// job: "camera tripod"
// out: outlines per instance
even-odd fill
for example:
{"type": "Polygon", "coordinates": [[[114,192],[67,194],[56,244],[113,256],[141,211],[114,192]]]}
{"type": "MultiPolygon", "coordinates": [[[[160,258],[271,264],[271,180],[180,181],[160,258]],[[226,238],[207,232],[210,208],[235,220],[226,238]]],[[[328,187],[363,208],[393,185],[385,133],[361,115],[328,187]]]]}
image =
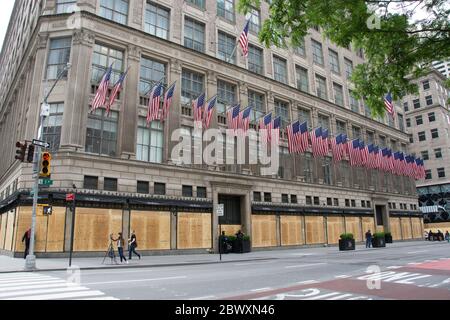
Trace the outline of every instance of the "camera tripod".
{"type": "Polygon", "coordinates": [[[112,264],[114,260],[114,263],[117,264],[116,257],[114,250],[113,243],[111,240],[107,251],[106,252],[105,256],[103,260],[102,264],[104,264],[106,258],[109,257],[111,260],[111,264],[112,264]]]}

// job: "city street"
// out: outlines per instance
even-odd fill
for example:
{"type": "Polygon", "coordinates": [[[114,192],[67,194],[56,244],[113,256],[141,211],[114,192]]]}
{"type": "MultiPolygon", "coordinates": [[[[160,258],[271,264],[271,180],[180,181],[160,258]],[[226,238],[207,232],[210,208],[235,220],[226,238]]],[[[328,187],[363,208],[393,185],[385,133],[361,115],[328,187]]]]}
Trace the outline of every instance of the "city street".
{"type": "MultiPolygon", "coordinates": [[[[242,255],[233,254],[223,255],[223,262],[218,264],[219,255],[204,255],[204,265],[199,254],[190,259],[188,255],[183,256],[185,265],[138,267],[140,262],[134,260],[123,268],[115,268],[83,270],[68,277],[67,271],[41,271],[32,273],[20,272],[0,273],[0,299],[128,299],[207,300],[227,299],[238,300],[289,300],[293,299],[308,300],[368,300],[391,299],[450,299],[450,245],[446,242],[425,242],[417,241],[392,244],[385,248],[367,249],[358,245],[356,251],[339,252],[337,247],[295,249],[272,251],[260,251],[242,255]],[[211,264],[211,257],[218,258],[211,264]],[[73,283],[80,279],[80,284],[73,283]]],[[[153,257],[157,259],[170,259],[170,257],[153,257]]]]}

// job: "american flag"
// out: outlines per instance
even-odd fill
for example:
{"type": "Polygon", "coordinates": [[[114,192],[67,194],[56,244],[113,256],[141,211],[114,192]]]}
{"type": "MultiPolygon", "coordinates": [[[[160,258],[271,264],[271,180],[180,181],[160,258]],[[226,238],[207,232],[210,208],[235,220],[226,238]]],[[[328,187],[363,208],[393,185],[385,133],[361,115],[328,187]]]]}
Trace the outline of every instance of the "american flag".
{"type": "Polygon", "coordinates": [[[299,148],[300,139],[300,124],[298,120],[286,126],[287,137],[288,139],[288,147],[289,153],[293,153],[298,152],[299,148]]]}
{"type": "Polygon", "coordinates": [[[272,127],[272,113],[269,113],[260,119],[259,128],[260,134],[262,134],[263,140],[263,141],[268,142],[269,140],[269,132],[271,131],[272,127]]]}
{"type": "Polygon", "coordinates": [[[169,111],[172,100],[173,97],[176,84],[176,80],[167,90],[164,96],[164,100],[163,105],[161,120],[164,121],[165,121],[169,113],[169,111]]]}
{"type": "Polygon", "coordinates": [[[205,101],[205,93],[202,93],[197,99],[193,100],[192,104],[192,108],[194,115],[194,120],[195,122],[200,121],[202,121],[203,114],[202,113],[205,101]]]}
{"type": "Polygon", "coordinates": [[[341,145],[342,141],[342,134],[338,134],[334,139],[332,137],[331,142],[331,149],[333,157],[333,161],[336,162],[341,161],[342,159],[341,145]]]}
{"type": "Polygon", "coordinates": [[[163,87],[162,83],[159,83],[155,85],[151,91],[149,99],[147,115],[147,124],[154,120],[158,119],[159,115],[160,102],[160,98],[163,88],[163,87]]]}
{"type": "Polygon", "coordinates": [[[91,105],[91,110],[92,112],[101,107],[105,105],[111,76],[112,70],[112,64],[107,70],[104,75],[100,83],[94,98],[91,105]]]}
{"type": "Polygon", "coordinates": [[[321,154],[320,150],[322,145],[322,127],[318,127],[311,132],[311,143],[313,156],[315,157],[321,154]]]}
{"type": "Polygon", "coordinates": [[[392,98],[391,93],[389,93],[385,96],[384,100],[385,108],[389,114],[391,114],[393,118],[394,116],[394,107],[392,98]]]}
{"type": "Polygon", "coordinates": [[[238,128],[242,129],[244,132],[245,134],[249,128],[250,116],[250,115],[252,108],[253,107],[249,106],[247,108],[240,112],[239,117],[239,123],[238,128]]]}
{"type": "Polygon", "coordinates": [[[269,140],[275,139],[274,140],[276,145],[277,144],[279,143],[280,131],[281,121],[281,117],[279,116],[273,120],[272,129],[269,133],[269,140]],[[274,136],[271,135],[273,134],[274,136]]]}
{"type": "Polygon", "coordinates": [[[250,20],[248,20],[240,36],[239,41],[240,44],[244,55],[246,58],[248,55],[248,46],[249,42],[248,37],[249,26],[250,20]]]}
{"type": "Polygon", "coordinates": [[[388,155],[387,153],[388,159],[387,163],[388,165],[388,171],[392,173],[394,172],[394,159],[393,154],[391,149],[388,149],[388,155]]]}
{"type": "Polygon", "coordinates": [[[368,158],[368,149],[365,145],[363,141],[360,141],[360,165],[363,166],[367,166],[368,158]]]}
{"type": "Polygon", "coordinates": [[[204,121],[205,129],[209,128],[213,112],[214,107],[217,101],[217,95],[212,98],[211,98],[207,104],[205,113],[204,114],[204,121]]]}
{"type": "Polygon", "coordinates": [[[321,155],[324,156],[328,155],[329,151],[329,141],[328,136],[329,134],[328,129],[323,129],[322,132],[322,140],[321,151],[321,155]]]}
{"type": "Polygon", "coordinates": [[[383,162],[382,153],[378,146],[374,146],[374,153],[376,157],[375,162],[376,160],[376,169],[382,170],[382,166],[383,162]]]}
{"type": "Polygon", "coordinates": [[[111,106],[113,105],[116,99],[118,94],[121,90],[123,86],[123,83],[125,79],[128,72],[128,69],[127,71],[121,74],[118,81],[115,84],[109,99],[107,103],[106,104],[106,109],[107,115],[109,115],[111,106]]]}
{"type": "Polygon", "coordinates": [[[299,127],[300,131],[300,141],[299,148],[298,152],[303,153],[309,148],[309,135],[307,122],[305,121],[306,122],[301,123],[299,127]]]}
{"type": "Polygon", "coordinates": [[[367,167],[373,169],[375,168],[375,161],[374,146],[373,144],[369,144],[368,146],[367,144],[367,151],[368,155],[367,160],[367,167]]]}
{"type": "Polygon", "coordinates": [[[348,141],[347,136],[346,134],[342,134],[342,138],[341,145],[340,144],[342,158],[345,158],[348,154],[348,141]]]}
{"type": "Polygon", "coordinates": [[[392,159],[393,165],[393,173],[397,175],[400,175],[400,161],[399,157],[400,153],[398,152],[394,152],[393,157],[393,161],[392,159]]]}
{"type": "Polygon", "coordinates": [[[231,129],[237,130],[239,125],[239,124],[240,104],[238,104],[233,107],[227,110],[227,120],[228,128],[231,129]]]}
{"type": "Polygon", "coordinates": [[[354,139],[353,141],[349,141],[348,144],[348,154],[351,166],[355,166],[359,164],[359,150],[360,146],[359,139],[354,139]]]}
{"type": "Polygon", "coordinates": [[[407,164],[404,153],[402,152],[400,152],[400,158],[399,156],[400,164],[400,174],[406,176],[407,174],[407,164]]]}

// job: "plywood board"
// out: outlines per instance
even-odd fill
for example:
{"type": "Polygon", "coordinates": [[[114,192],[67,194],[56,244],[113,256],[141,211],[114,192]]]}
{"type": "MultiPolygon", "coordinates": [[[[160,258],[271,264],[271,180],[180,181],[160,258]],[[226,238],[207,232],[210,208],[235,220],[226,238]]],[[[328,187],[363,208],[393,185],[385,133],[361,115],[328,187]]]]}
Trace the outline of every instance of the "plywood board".
{"type": "Polygon", "coordinates": [[[412,237],[411,223],[410,218],[400,218],[402,231],[403,240],[409,239],[413,238],[412,237]]]}
{"type": "MultiPolygon", "coordinates": [[[[242,232],[242,226],[240,225],[221,225],[221,229],[223,232],[224,230],[226,235],[235,235],[240,229],[242,232]]],[[[220,231],[218,226],[217,231],[219,236],[220,235],[220,231]]]]}
{"type": "Polygon", "coordinates": [[[170,249],[171,230],[170,225],[170,212],[144,211],[131,211],[130,220],[130,231],[135,230],[138,246],[138,250],[157,250],[170,249]]]}
{"type": "Polygon", "coordinates": [[[304,244],[303,234],[302,229],[302,216],[280,216],[281,232],[281,245],[300,245],[304,244]]]}
{"type": "Polygon", "coordinates": [[[211,230],[211,213],[193,213],[189,212],[185,213],[181,212],[178,213],[177,228],[177,249],[189,249],[210,248],[212,247],[211,230]]]}
{"type": "Polygon", "coordinates": [[[374,217],[362,217],[362,224],[363,232],[364,236],[365,234],[368,230],[371,230],[372,235],[376,229],[375,226],[375,221],[374,217]]]}
{"type": "MultiPolygon", "coordinates": [[[[18,207],[17,231],[16,246],[16,251],[20,252],[24,252],[25,248],[25,242],[22,242],[23,235],[31,226],[32,208],[30,205],[25,207],[18,207]]],[[[48,217],[43,215],[42,211],[42,207],[38,207],[36,215],[35,234],[35,252],[45,252],[48,233],[47,232],[48,217]]],[[[64,222],[61,227],[64,228],[64,222]]]]}
{"type": "Polygon", "coordinates": [[[306,216],[305,219],[306,239],[306,243],[309,244],[316,244],[325,243],[324,226],[323,216],[306,216]]]}
{"type": "Polygon", "coordinates": [[[327,223],[327,243],[330,244],[337,244],[339,241],[340,235],[345,232],[344,227],[343,217],[327,217],[326,221],[327,223]]]}
{"type": "Polygon", "coordinates": [[[354,237],[355,241],[363,241],[361,229],[360,217],[345,217],[346,231],[348,233],[352,233],[354,237]]]}
{"type": "Polygon", "coordinates": [[[10,211],[6,214],[8,215],[7,222],[7,224],[5,240],[4,249],[11,252],[13,244],[14,228],[15,213],[14,211],[10,211]]]}
{"type": "Polygon", "coordinates": [[[277,245],[276,228],[276,216],[272,215],[253,215],[252,218],[252,239],[251,239],[253,247],[268,247],[277,245]]]}
{"type": "Polygon", "coordinates": [[[401,227],[400,218],[396,217],[390,217],[389,224],[390,222],[390,230],[392,237],[393,240],[402,240],[401,227]]]}
{"type": "Polygon", "coordinates": [[[65,229],[66,211],[66,207],[52,207],[52,214],[47,217],[48,221],[46,251],[47,252],[63,252],[64,248],[65,229]]]}
{"type": "MultiPolygon", "coordinates": [[[[422,239],[424,234],[424,232],[422,224],[422,218],[411,218],[412,224],[412,234],[414,239],[422,239]]],[[[446,231],[442,232],[445,233],[445,232],[446,231]]]]}
{"type": "MultiPolygon", "coordinates": [[[[117,238],[117,233],[122,231],[122,210],[118,209],[79,208],[76,208],[74,238],[74,251],[101,251],[106,252],[110,242],[110,234],[114,232],[114,237],[117,238]]],[[[116,244],[114,244],[114,248],[116,249],[116,244]]]]}
{"type": "Polygon", "coordinates": [[[5,238],[6,234],[7,224],[7,213],[3,213],[1,216],[0,236],[0,249],[4,249],[5,238]]]}
{"type": "Polygon", "coordinates": [[[441,223],[432,223],[424,224],[424,233],[425,231],[429,232],[430,230],[435,233],[437,233],[439,229],[444,235],[447,230],[450,232],[450,222],[443,222],[441,223]]]}

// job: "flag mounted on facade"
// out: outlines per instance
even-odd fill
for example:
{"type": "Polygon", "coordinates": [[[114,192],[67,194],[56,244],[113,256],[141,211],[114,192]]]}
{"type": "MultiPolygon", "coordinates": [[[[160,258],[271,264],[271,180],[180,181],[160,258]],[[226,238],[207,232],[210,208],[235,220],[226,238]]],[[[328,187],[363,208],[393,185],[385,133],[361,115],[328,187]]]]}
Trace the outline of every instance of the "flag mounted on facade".
{"type": "Polygon", "coordinates": [[[311,143],[313,156],[315,157],[320,155],[320,151],[322,144],[322,127],[318,127],[311,132],[311,143]]]}
{"type": "Polygon", "coordinates": [[[165,121],[169,113],[170,107],[174,93],[176,84],[176,80],[167,90],[164,96],[163,108],[162,111],[161,120],[164,121],[165,121]]]}
{"type": "Polygon", "coordinates": [[[162,83],[161,82],[157,84],[156,84],[151,91],[149,98],[148,108],[147,113],[147,124],[154,120],[158,119],[159,117],[160,100],[163,87],[162,83]]]}
{"type": "Polygon", "coordinates": [[[342,142],[342,134],[338,134],[337,136],[331,139],[331,150],[333,158],[333,162],[338,162],[342,160],[341,144],[342,142]]]}
{"type": "Polygon", "coordinates": [[[308,125],[306,120],[305,122],[301,123],[299,127],[300,131],[300,141],[299,148],[298,152],[303,153],[309,148],[309,138],[308,125]]]}
{"type": "Polygon", "coordinates": [[[246,58],[248,55],[248,46],[249,42],[248,37],[249,26],[250,20],[247,20],[246,24],[243,31],[242,32],[239,39],[239,43],[242,49],[243,53],[243,54],[246,58]]]}
{"type": "Polygon", "coordinates": [[[298,120],[286,126],[287,137],[288,143],[288,149],[289,153],[293,153],[298,152],[299,148],[300,139],[300,124],[298,120]]]}
{"type": "Polygon", "coordinates": [[[368,158],[368,150],[363,141],[360,141],[360,151],[359,155],[360,159],[360,165],[363,166],[367,166],[368,158]]]}
{"type": "Polygon", "coordinates": [[[117,97],[119,92],[122,90],[125,79],[128,72],[128,70],[123,73],[120,76],[118,80],[114,86],[110,95],[110,97],[106,104],[106,111],[107,115],[109,115],[111,106],[113,105],[117,97]]]}
{"type": "Polygon", "coordinates": [[[99,84],[98,88],[91,105],[91,112],[92,112],[99,108],[104,106],[106,102],[108,92],[109,84],[112,72],[112,64],[106,71],[100,83],[99,84]]]}
{"type": "Polygon", "coordinates": [[[272,130],[271,130],[268,132],[269,136],[269,140],[275,139],[274,140],[277,145],[279,143],[280,131],[281,121],[281,117],[279,116],[273,120],[272,130]]]}
{"type": "Polygon", "coordinates": [[[348,154],[351,166],[355,166],[359,164],[359,154],[360,146],[359,139],[354,139],[353,141],[349,141],[348,144],[348,154]]]}
{"type": "Polygon", "coordinates": [[[390,92],[384,97],[385,110],[386,109],[389,114],[391,114],[392,117],[394,117],[394,106],[392,96],[390,92]]]}
{"type": "Polygon", "coordinates": [[[194,116],[194,122],[202,121],[203,119],[203,113],[202,113],[205,101],[205,93],[203,93],[192,102],[192,108],[194,116]]]}
{"type": "Polygon", "coordinates": [[[239,123],[238,128],[242,129],[244,132],[245,134],[249,128],[250,120],[250,116],[252,108],[253,107],[249,106],[247,108],[240,112],[239,117],[239,123]]]}
{"type": "Polygon", "coordinates": [[[209,128],[210,125],[213,112],[215,106],[217,101],[217,95],[210,99],[206,106],[206,109],[204,115],[204,125],[205,129],[209,128]]]}
{"type": "Polygon", "coordinates": [[[328,137],[329,133],[328,129],[323,129],[322,132],[322,137],[321,154],[322,156],[326,156],[329,152],[329,141],[328,137]]]}
{"type": "Polygon", "coordinates": [[[259,126],[259,131],[263,138],[263,141],[267,143],[269,140],[269,134],[272,128],[272,114],[271,112],[269,113],[260,119],[259,126]]]}
{"type": "Polygon", "coordinates": [[[233,107],[227,110],[227,120],[228,128],[230,129],[237,130],[239,125],[239,124],[240,104],[238,104],[233,107]]]}
{"type": "Polygon", "coordinates": [[[344,157],[348,156],[348,139],[346,134],[342,134],[342,139],[340,146],[342,158],[346,158],[344,157]]]}

